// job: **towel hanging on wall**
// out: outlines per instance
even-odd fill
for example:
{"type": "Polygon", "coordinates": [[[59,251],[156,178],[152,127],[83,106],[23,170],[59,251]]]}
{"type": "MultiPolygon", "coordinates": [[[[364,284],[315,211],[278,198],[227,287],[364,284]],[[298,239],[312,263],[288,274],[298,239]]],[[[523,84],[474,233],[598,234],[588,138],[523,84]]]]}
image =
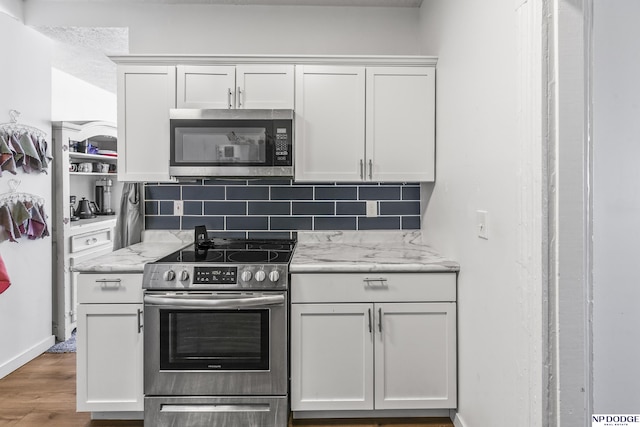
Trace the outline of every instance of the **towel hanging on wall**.
{"type": "Polygon", "coordinates": [[[17,119],[20,114],[17,110],[9,110],[10,122],[6,123],[0,124],[0,177],[3,170],[15,175],[17,173],[16,169],[22,167],[23,171],[27,173],[36,172],[47,172],[48,166],[52,158],[48,153],[48,143],[46,140],[46,133],[34,127],[20,124],[17,123],[17,119]]]}
{"type": "Polygon", "coordinates": [[[0,294],[1,294],[8,289],[11,284],[11,282],[4,262],[1,256],[0,257],[0,294]]]}
{"type": "Polygon", "coordinates": [[[39,196],[27,193],[17,192],[20,181],[14,179],[10,179],[9,184],[11,191],[7,193],[0,194],[0,242],[7,240],[17,243],[17,239],[24,236],[31,240],[50,236],[46,219],[47,217],[44,207],[44,200],[39,196]]]}

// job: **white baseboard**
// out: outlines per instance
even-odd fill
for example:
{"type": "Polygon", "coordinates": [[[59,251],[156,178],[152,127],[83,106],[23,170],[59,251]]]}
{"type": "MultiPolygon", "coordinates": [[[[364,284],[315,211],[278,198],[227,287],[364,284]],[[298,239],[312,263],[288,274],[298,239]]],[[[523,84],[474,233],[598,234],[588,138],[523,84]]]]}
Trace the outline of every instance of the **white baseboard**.
{"type": "Polygon", "coordinates": [[[39,356],[55,344],[55,336],[51,335],[24,352],[18,355],[0,366],[0,379],[8,375],[27,363],[39,356]]]}
{"type": "Polygon", "coordinates": [[[467,427],[467,425],[463,420],[461,416],[457,413],[456,412],[455,417],[451,418],[453,419],[453,423],[455,427],[467,427]]]}

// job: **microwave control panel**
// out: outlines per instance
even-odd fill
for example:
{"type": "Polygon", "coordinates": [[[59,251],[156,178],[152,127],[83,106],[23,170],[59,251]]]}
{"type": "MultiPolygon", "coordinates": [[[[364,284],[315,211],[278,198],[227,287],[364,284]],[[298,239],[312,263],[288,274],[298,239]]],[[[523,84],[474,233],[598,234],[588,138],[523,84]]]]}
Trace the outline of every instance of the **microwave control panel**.
{"type": "Polygon", "coordinates": [[[292,166],[292,153],[291,146],[292,148],[291,133],[292,128],[290,120],[286,125],[278,123],[278,121],[274,121],[274,134],[275,138],[274,149],[274,166],[292,166]]]}

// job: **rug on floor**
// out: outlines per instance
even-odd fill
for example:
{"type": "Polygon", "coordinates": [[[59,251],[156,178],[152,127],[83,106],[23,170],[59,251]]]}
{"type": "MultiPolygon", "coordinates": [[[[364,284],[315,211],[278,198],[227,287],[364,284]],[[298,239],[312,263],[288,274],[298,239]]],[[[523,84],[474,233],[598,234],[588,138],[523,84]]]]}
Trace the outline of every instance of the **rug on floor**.
{"type": "Polygon", "coordinates": [[[69,353],[76,352],[76,332],[75,328],[72,332],[71,336],[68,340],[56,343],[55,345],[49,348],[46,352],[49,353],[69,353]]]}

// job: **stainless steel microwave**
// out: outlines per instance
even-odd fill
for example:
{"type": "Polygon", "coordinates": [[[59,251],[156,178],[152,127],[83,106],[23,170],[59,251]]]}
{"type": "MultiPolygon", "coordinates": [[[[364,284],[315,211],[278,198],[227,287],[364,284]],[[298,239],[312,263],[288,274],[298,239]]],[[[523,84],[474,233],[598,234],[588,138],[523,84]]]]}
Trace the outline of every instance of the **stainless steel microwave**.
{"type": "Polygon", "coordinates": [[[293,157],[293,110],[258,110],[170,109],[170,159],[169,172],[171,176],[178,177],[293,177],[294,172],[293,157]]]}

